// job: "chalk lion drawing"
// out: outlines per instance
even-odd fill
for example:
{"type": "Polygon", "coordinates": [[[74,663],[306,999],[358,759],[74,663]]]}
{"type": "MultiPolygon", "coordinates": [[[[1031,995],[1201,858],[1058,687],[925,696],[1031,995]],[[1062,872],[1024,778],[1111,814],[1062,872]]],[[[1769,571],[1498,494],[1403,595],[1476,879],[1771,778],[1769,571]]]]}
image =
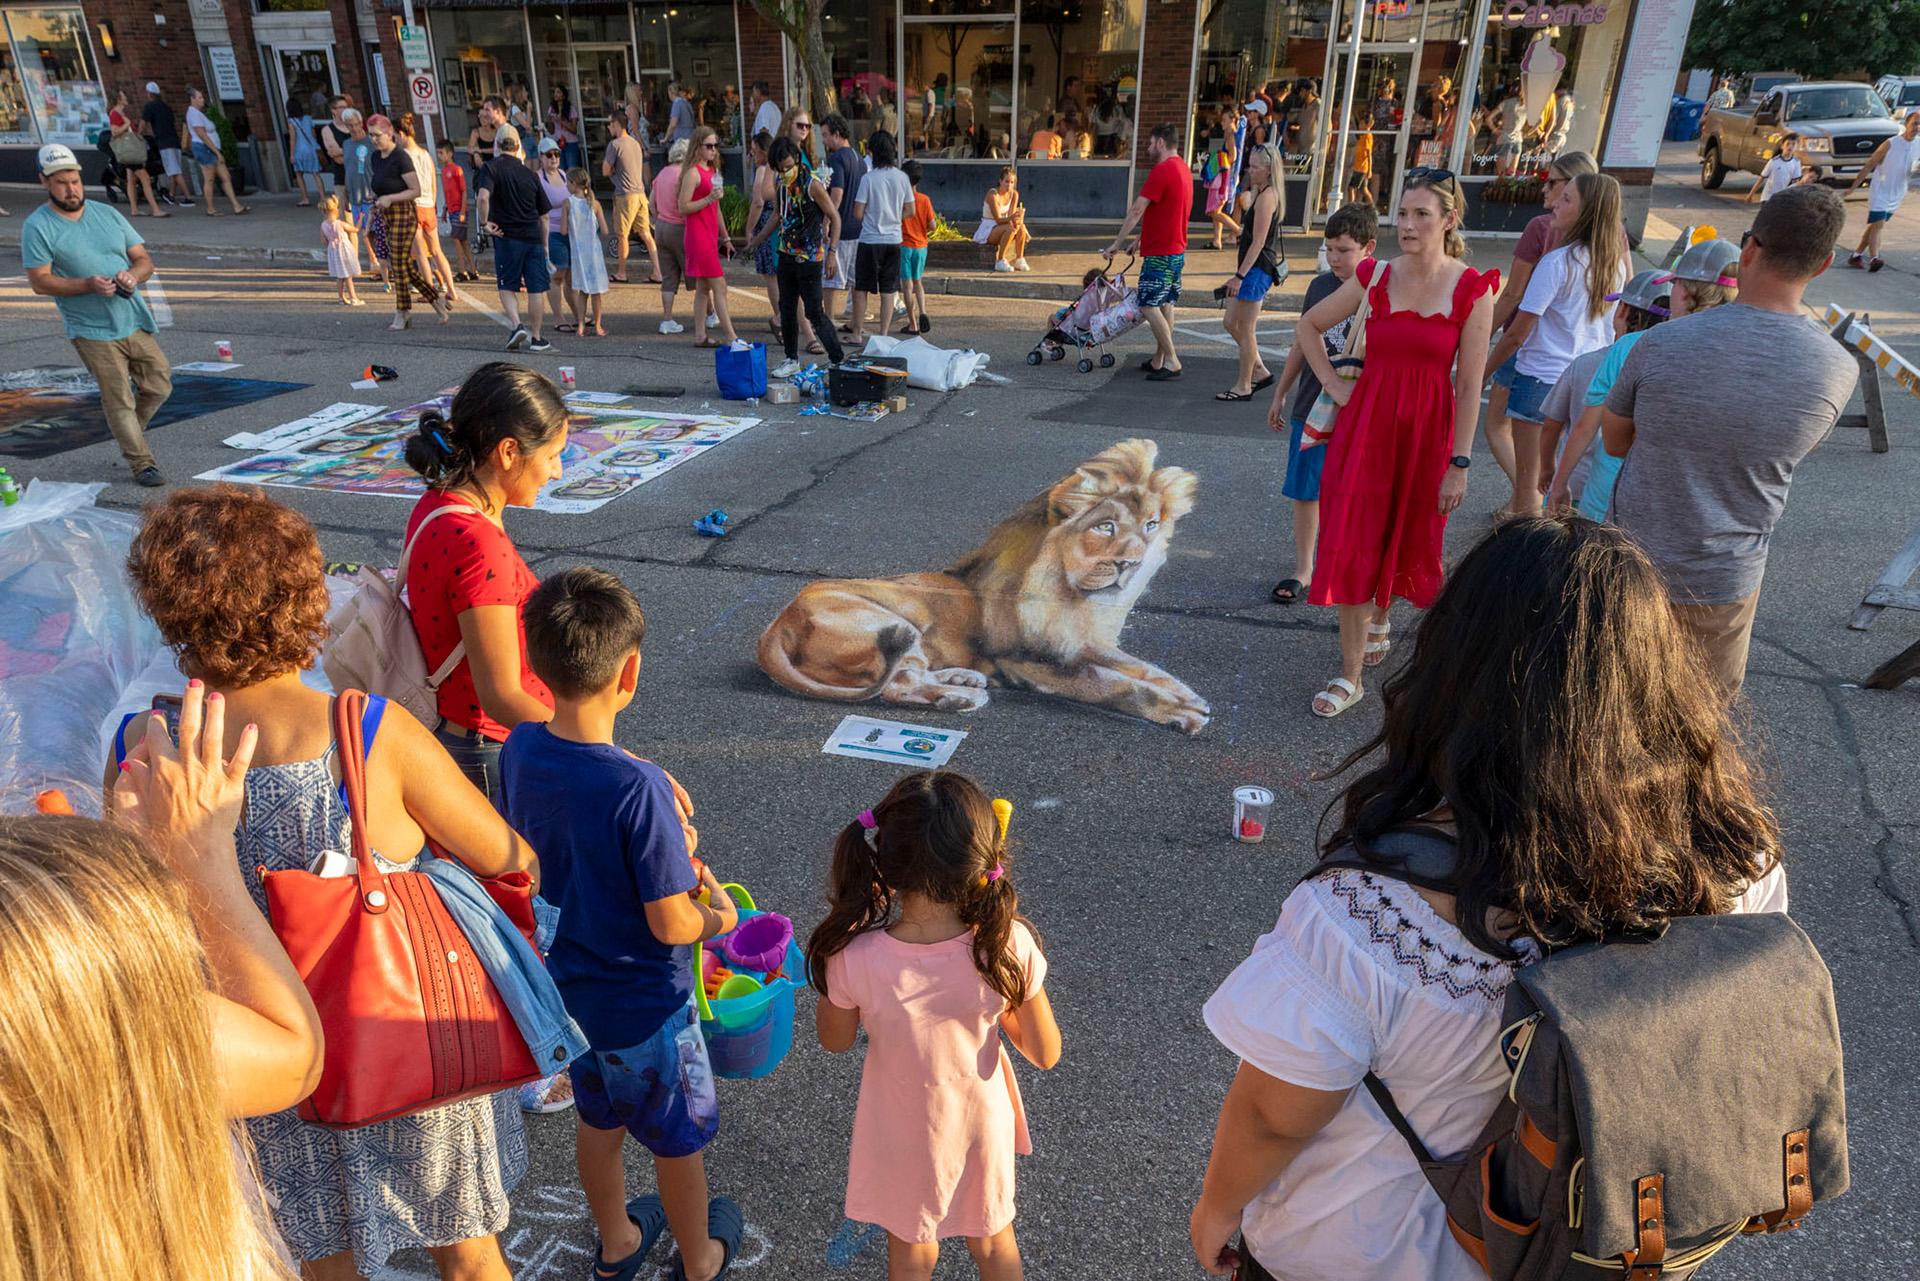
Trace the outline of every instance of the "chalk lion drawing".
{"type": "Polygon", "coordinates": [[[1157,444],[1129,438],[1094,456],[991,530],[983,544],[944,573],[917,573],[882,579],[824,580],[806,585],[765,630],[758,644],[757,663],[778,684],[801,695],[839,701],[868,700],[967,712],[987,704],[989,684],[1033,690],[1117,710],[1195,735],[1209,723],[1210,706],[1181,680],[1119,648],[1119,636],[1132,609],[1165,561],[1176,524],[1193,506],[1198,478],[1181,467],[1155,467],[1157,444]]]}

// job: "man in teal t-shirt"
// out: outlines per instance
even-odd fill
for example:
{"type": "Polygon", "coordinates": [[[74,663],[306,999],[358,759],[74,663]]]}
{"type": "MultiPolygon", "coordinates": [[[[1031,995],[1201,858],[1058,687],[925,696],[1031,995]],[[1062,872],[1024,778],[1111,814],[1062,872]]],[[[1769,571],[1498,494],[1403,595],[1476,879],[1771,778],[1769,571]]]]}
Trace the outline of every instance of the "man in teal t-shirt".
{"type": "Polygon", "coordinates": [[[139,288],[154,272],[142,238],[116,210],[87,200],[80,165],[69,147],[51,143],[40,150],[37,163],[48,201],[27,218],[22,231],[22,259],[34,292],[55,298],[74,349],[98,384],[107,424],[140,485],[157,488],[165,481],[145,440],[145,427],[173,390],[170,367],[154,336],[155,322],[139,288]]]}

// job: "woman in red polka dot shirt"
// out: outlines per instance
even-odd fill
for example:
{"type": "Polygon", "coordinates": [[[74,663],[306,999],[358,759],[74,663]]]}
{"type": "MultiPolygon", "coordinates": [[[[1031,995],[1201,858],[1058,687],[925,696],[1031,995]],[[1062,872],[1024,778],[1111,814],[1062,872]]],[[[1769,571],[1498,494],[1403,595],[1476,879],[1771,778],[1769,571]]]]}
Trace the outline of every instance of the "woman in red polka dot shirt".
{"type": "Polygon", "coordinates": [[[502,526],[505,508],[531,506],[542,487],[561,476],[561,455],[567,443],[567,410],[552,382],[529,368],[496,361],[475,370],[460,387],[446,416],[428,410],[406,446],[406,460],[429,484],[407,523],[407,593],[413,621],[430,673],[454,662],[437,689],[439,720],[434,732],[467,774],[499,806],[498,754],[510,729],[521,722],[552,719],[552,695],[527,662],[521,609],[538,583],[502,526]]]}

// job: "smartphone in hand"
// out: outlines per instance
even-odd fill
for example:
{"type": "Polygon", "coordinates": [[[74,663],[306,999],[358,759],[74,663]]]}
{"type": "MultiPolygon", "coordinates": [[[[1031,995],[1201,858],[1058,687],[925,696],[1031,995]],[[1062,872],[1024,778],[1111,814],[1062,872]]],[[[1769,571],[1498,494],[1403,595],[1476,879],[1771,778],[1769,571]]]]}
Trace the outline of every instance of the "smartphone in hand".
{"type": "Polygon", "coordinates": [[[179,731],[182,708],[182,698],[178,695],[162,693],[154,696],[151,703],[151,709],[165,717],[169,735],[177,744],[179,737],[179,731]]]}

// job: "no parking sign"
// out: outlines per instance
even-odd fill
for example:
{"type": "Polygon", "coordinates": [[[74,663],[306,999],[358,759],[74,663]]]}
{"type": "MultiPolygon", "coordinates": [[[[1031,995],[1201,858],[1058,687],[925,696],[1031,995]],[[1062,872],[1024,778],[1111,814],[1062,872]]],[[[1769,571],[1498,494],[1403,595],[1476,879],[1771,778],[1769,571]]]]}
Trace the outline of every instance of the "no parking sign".
{"type": "Polygon", "coordinates": [[[409,75],[409,87],[414,110],[417,115],[433,114],[439,111],[439,102],[437,82],[431,73],[417,72],[409,75]]]}

